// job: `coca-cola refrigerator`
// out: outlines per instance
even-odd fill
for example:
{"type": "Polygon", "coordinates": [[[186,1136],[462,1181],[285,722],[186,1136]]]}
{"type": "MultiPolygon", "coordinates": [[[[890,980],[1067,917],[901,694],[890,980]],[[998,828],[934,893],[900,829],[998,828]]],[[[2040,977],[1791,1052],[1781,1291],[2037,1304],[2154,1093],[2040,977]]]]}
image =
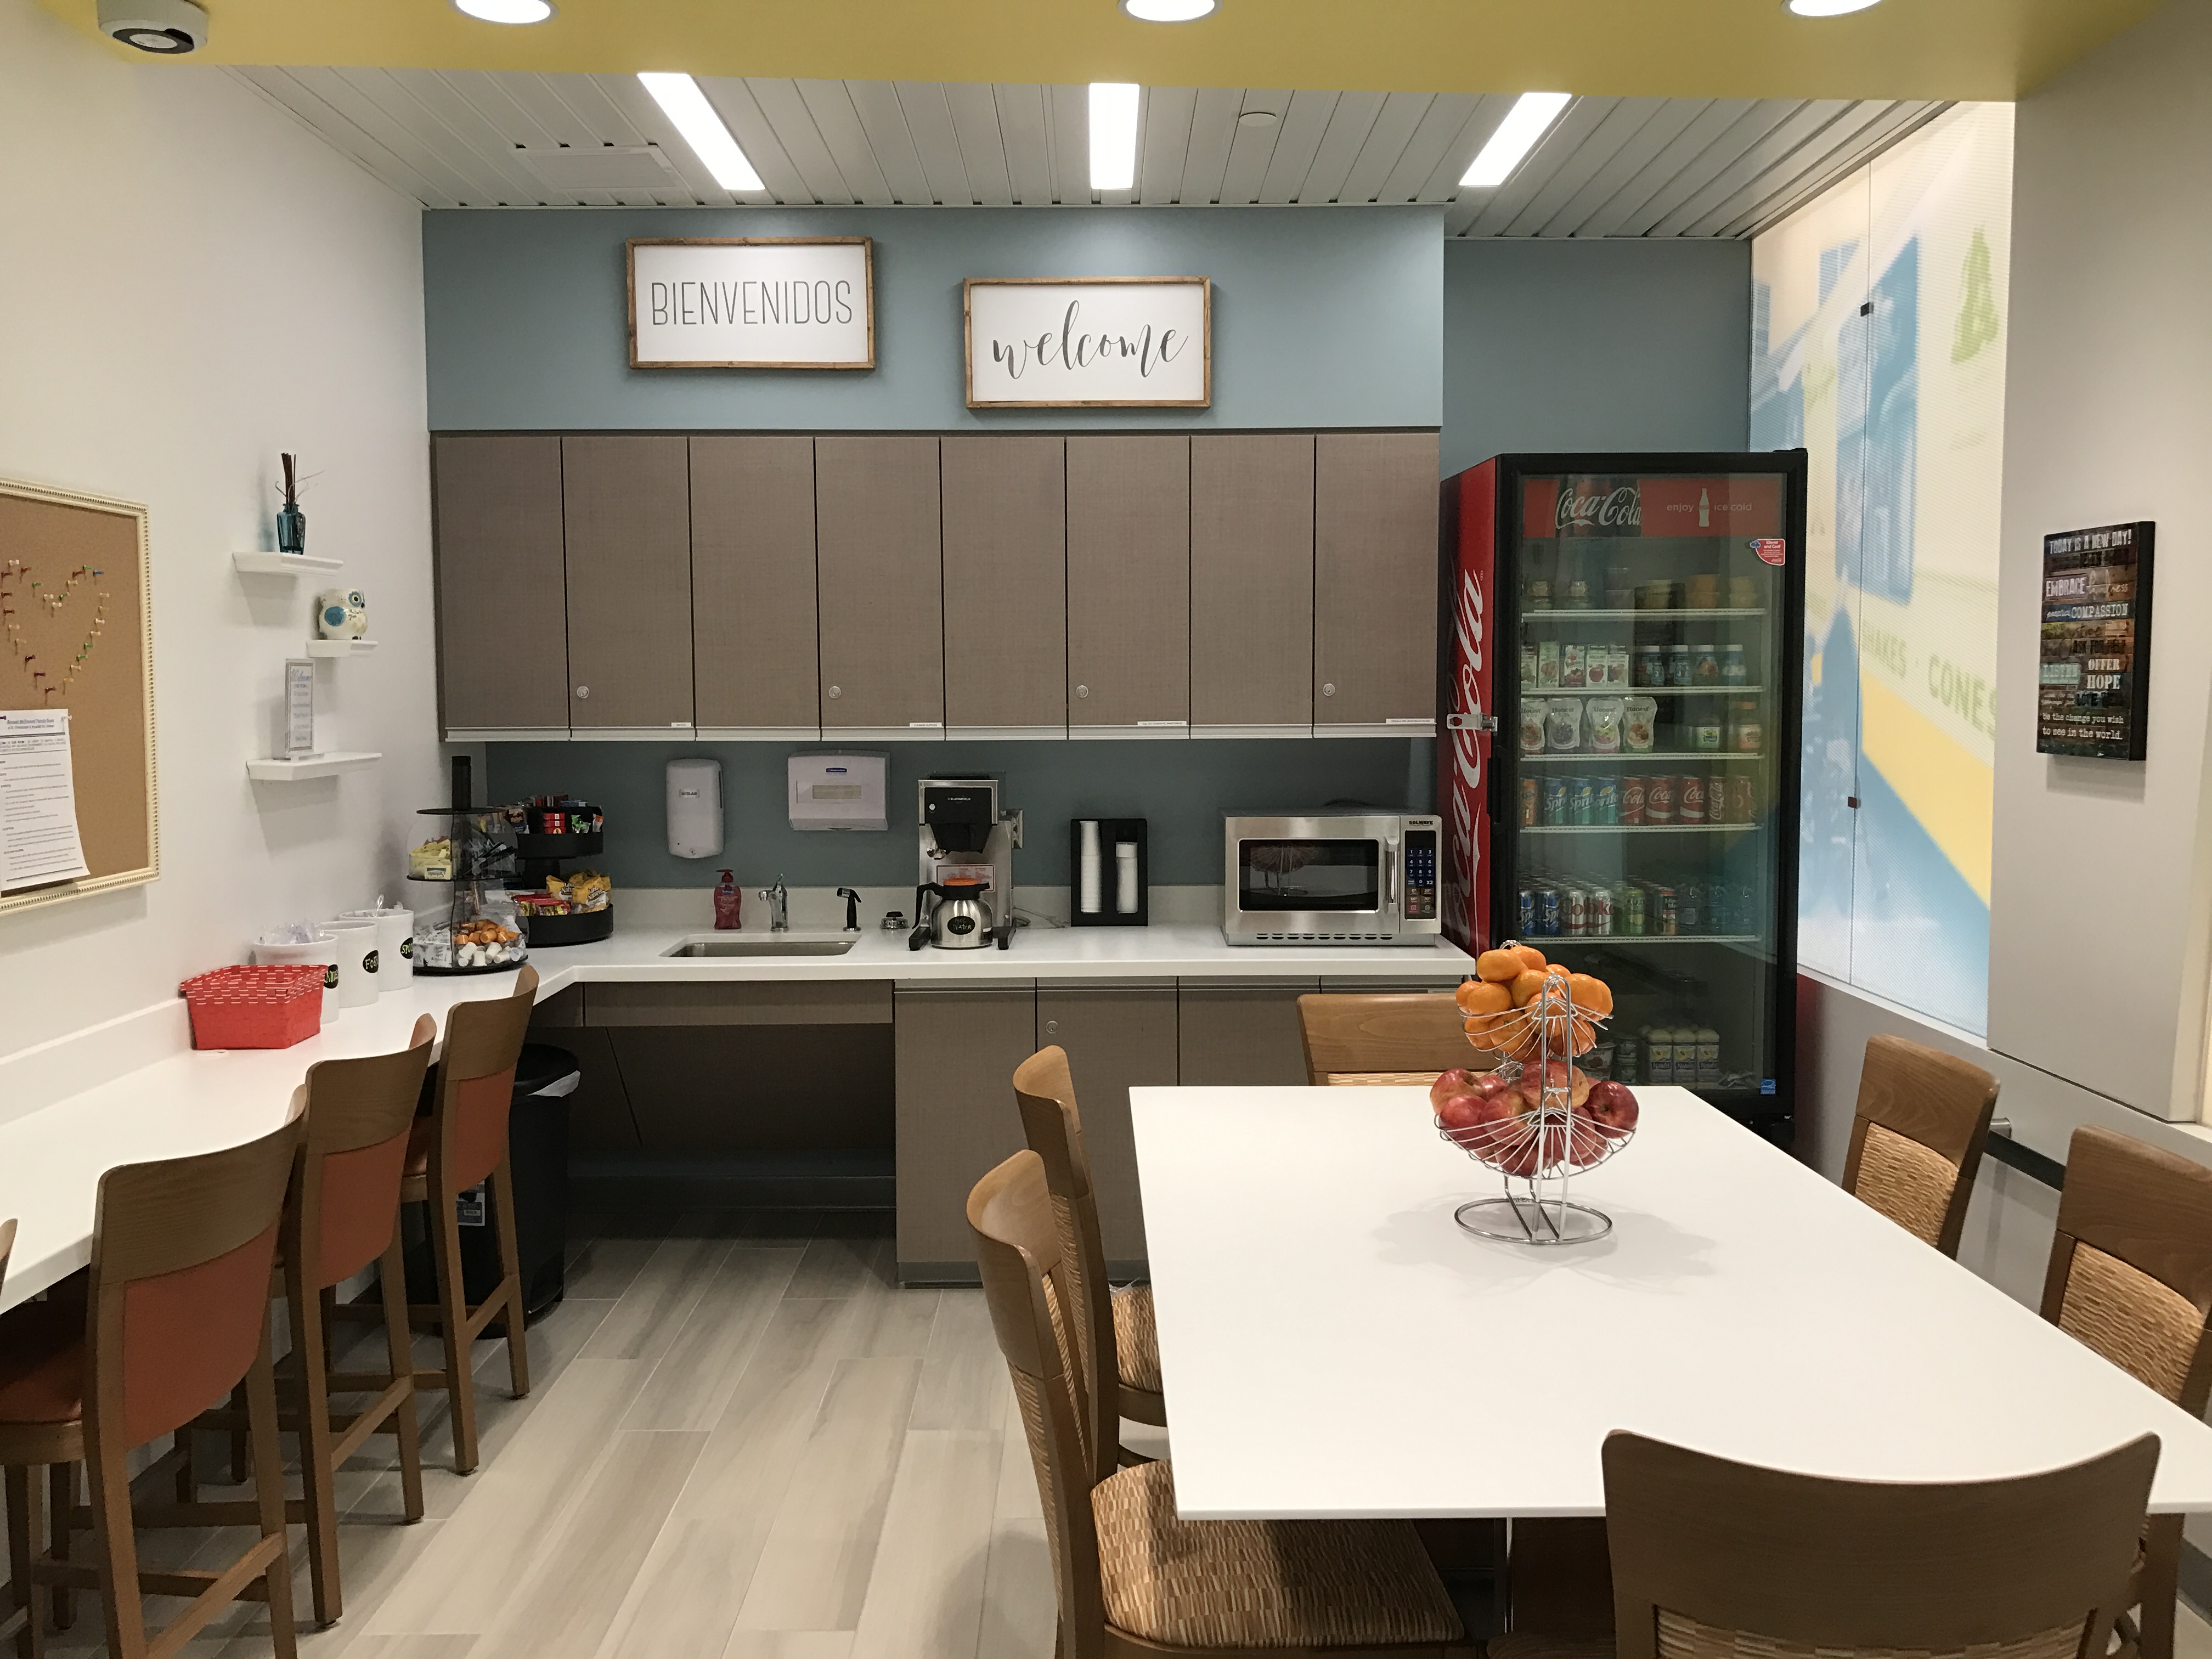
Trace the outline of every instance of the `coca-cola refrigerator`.
{"type": "Polygon", "coordinates": [[[1630,1083],[1679,1083],[1784,1145],[1792,1136],[1806,455],[1795,450],[1763,454],[1500,455],[1444,482],[1438,790],[1444,835],[1444,932],[1471,951],[1516,937],[1609,984],[1615,1013],[1585,1066],[1630,1083]]]}

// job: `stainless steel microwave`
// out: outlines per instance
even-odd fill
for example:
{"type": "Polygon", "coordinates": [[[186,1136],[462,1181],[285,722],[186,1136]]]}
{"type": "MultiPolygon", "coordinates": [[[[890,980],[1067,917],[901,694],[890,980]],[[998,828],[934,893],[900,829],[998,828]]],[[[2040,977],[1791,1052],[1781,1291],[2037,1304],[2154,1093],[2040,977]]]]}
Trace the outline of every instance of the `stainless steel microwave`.
{"type": "Polygon", "coordinates": [[[1438,882],[1441,822],[1437,817],[1348,812],[1269,817],[1224,817],[1224,933],[1231,945],[1431,945],[1442,934],[1438,882]]]}

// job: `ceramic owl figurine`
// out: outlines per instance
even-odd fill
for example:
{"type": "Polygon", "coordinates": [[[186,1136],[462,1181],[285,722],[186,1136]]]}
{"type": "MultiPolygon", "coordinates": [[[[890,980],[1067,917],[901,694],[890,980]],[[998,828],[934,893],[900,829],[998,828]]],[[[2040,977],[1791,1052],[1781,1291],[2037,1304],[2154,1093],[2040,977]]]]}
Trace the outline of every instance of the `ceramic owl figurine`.
{"type": "Polygon", "coordinates": [[[317,599],[317,624],[319,635],[325,639],[359,639],[365,635],[367,628],[366,601],[362,590],[331,590],[320,593],[317,599]]]}

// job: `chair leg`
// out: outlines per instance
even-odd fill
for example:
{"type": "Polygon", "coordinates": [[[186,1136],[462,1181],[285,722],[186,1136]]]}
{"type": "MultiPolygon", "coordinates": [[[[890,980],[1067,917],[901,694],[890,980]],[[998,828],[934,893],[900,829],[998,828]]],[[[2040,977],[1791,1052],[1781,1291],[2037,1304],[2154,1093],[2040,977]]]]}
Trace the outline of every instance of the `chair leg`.
{"type": "MultiPolygon", "coordinates": [[[[327,1354],[322,1296],[306,1284],[301,1262],[289,1255],[285,1268],[287,1298],[290,1315],[293,1352],[300,1368],[301,1421],[299,1433],[307,1540],[313,1610],[319,1625],[335,1624],[343,1611],[337,1540],[332,1444],[329,1415],[327,1354]]],[[[257,1445],[256,1496],[265,1483],[257,1445]]]]}
{"type": "Polygon", "coordinates": [[[91,1510],[109,1659],[145,1659],[148,1647],[143,1600],[140,1590],[126,1458],[121,1448],[109,1448],[101,1434],[88,1424],[85,1447],[91,1510]]]}
{"type": "Polygon", "coordinates": [[[425,1512],[416,1395],[413,1386],[410,1333],[409,1328],[403,1247],[397,1224],[380,1264],[380,1288],[385,1322],[390,1376],[403,1381],[404,1391],[395,1410],[404,1518],[410,1522],[420,1520],[425,1512]]]}
{"type": "MultiPolygon", "coordinates": [[[[272,1352],[272,1336],[265,1310],[258,1356],[246,1379],[255,1495],[262,1538],[276,1540],[277,1548],[264,1574],[270,1622],[276,1659],[296,1659],[296,1637],[292,1604],[292,1582],[286,1528],[285,1502],[272,1352]]],[[[125,1659],[118,1649],[115,1659],[125,1659]]]]}
{"type": "Polygon", "coordinates": [[[520,1268],[510,1158],[503,1158],[491,1176],[495,1210],[503,1293],[507,1304],[506,1327],[512,1395],[519,1398],[528,1395],[530,1385],[524,1310],[525,1301],[520,1268]]]}
{"type": "Polygon", "coordinates": [[[467,1310],[454,1195],[436,1181],[431,1182],[429,1197],[430,1219],[445,1352],[447,1390],[457,1474],[471,1474],[478,1462],[478,1454],[473,1379],[469,1363],[471,1346],[466,1328],[467,1310]]]}
{"type": "MultiPolygon", "coordinates": [[[[59,1463],[50,1467],[50,1504],[52,1512],[50,1554],[58,1563],[70,1560],[76,1486],[75,1464],[59,1463]]],[[[56,1585],[49,1590],[52,1625],[58,1632],[70,1629],[75,1622],[75,1591],[56,1585]]]]}
{"type": "Polygon", "coordinates": [[[32,1565],[37,1554],[40,1493],[33,1468],[9,1464],[3,1471],[9,1539],[10,1605],[26,1614],[27,1623],[15,1635],[15,1652],[19,1659],[40,1659],[44,1650],[44,1610],[42,1591],[33,1577],[32,1565]]]}
{"type": "MultiPolygon", "coordinates": [[[[229,1484],[234,1486],[243,1485],[247,1478],[248,1455],[248,1430],[243,1427],[233,1426],[229,1431],[229,1484]]],[[[246,1408],[246,1390],[242,1383],[232,1390],[229,1403],[231,1411],[242,1416],[246,1408]]]]}

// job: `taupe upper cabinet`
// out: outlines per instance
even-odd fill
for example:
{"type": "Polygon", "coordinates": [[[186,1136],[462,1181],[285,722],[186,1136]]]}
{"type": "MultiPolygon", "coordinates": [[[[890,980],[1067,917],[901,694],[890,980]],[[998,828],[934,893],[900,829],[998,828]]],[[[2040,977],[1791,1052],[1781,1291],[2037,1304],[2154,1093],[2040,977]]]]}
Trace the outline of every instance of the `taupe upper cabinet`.
{"type": "Polygon", "coordinates": [[[1191,442],[1191,720],[1194,734],[1259,736],[1308,732],[1314,719],[1313,650],[1315,437],[1300,434],[1194,435],[1191,442]]]}
{"type": "Polygon", "coordinates": [[[1316,441],[1313,714],[1317,734],[1425,735],[1435,729],[1439,436],[1424,433],[1321,434],[1316,441]]]}
{"type": "Polygon", "coordinates": [[[815,440],[822,720],[824,734],[875,739],[941,734],[945,715],[939,441],[935,437],[822,437],[815,440]]]}
{"type": "Polygon", "coordinates": [[[1059,437],[991,435],[941,440],[943,552],[945,716],[949,737],[1026,737],[1063,736],[1066,720],[1065,442],[1059,437]]]}
{"type": "Polygon", "coordinates": [[[1066,440],[1068,720],[1071,736],[1186,736],[1190,715],[1190,440],[1186,436],[1097,435],[1066,440]]]}
{"type": "Polygon", "coordinates": [[[688,441],[679,436],[583,436],[562,440],[568,622],[569,721],[572,728],[648,735],[694,724],[688,441]]]}
{"type": "Polygon", "coordinates": [[[448,733],[563,730],[569,725],[560,438],[548,436],[462,435],[437,437],[433,450],[437,558],[435,563],[441,721],[448,733]]]}
{"type": "Polygon", "coordinates": [[[692,630],[696,722],[702,736],[807,740],[819,731],[814,457],[811,436],[693,437],[690,441],[692,630]]]}

